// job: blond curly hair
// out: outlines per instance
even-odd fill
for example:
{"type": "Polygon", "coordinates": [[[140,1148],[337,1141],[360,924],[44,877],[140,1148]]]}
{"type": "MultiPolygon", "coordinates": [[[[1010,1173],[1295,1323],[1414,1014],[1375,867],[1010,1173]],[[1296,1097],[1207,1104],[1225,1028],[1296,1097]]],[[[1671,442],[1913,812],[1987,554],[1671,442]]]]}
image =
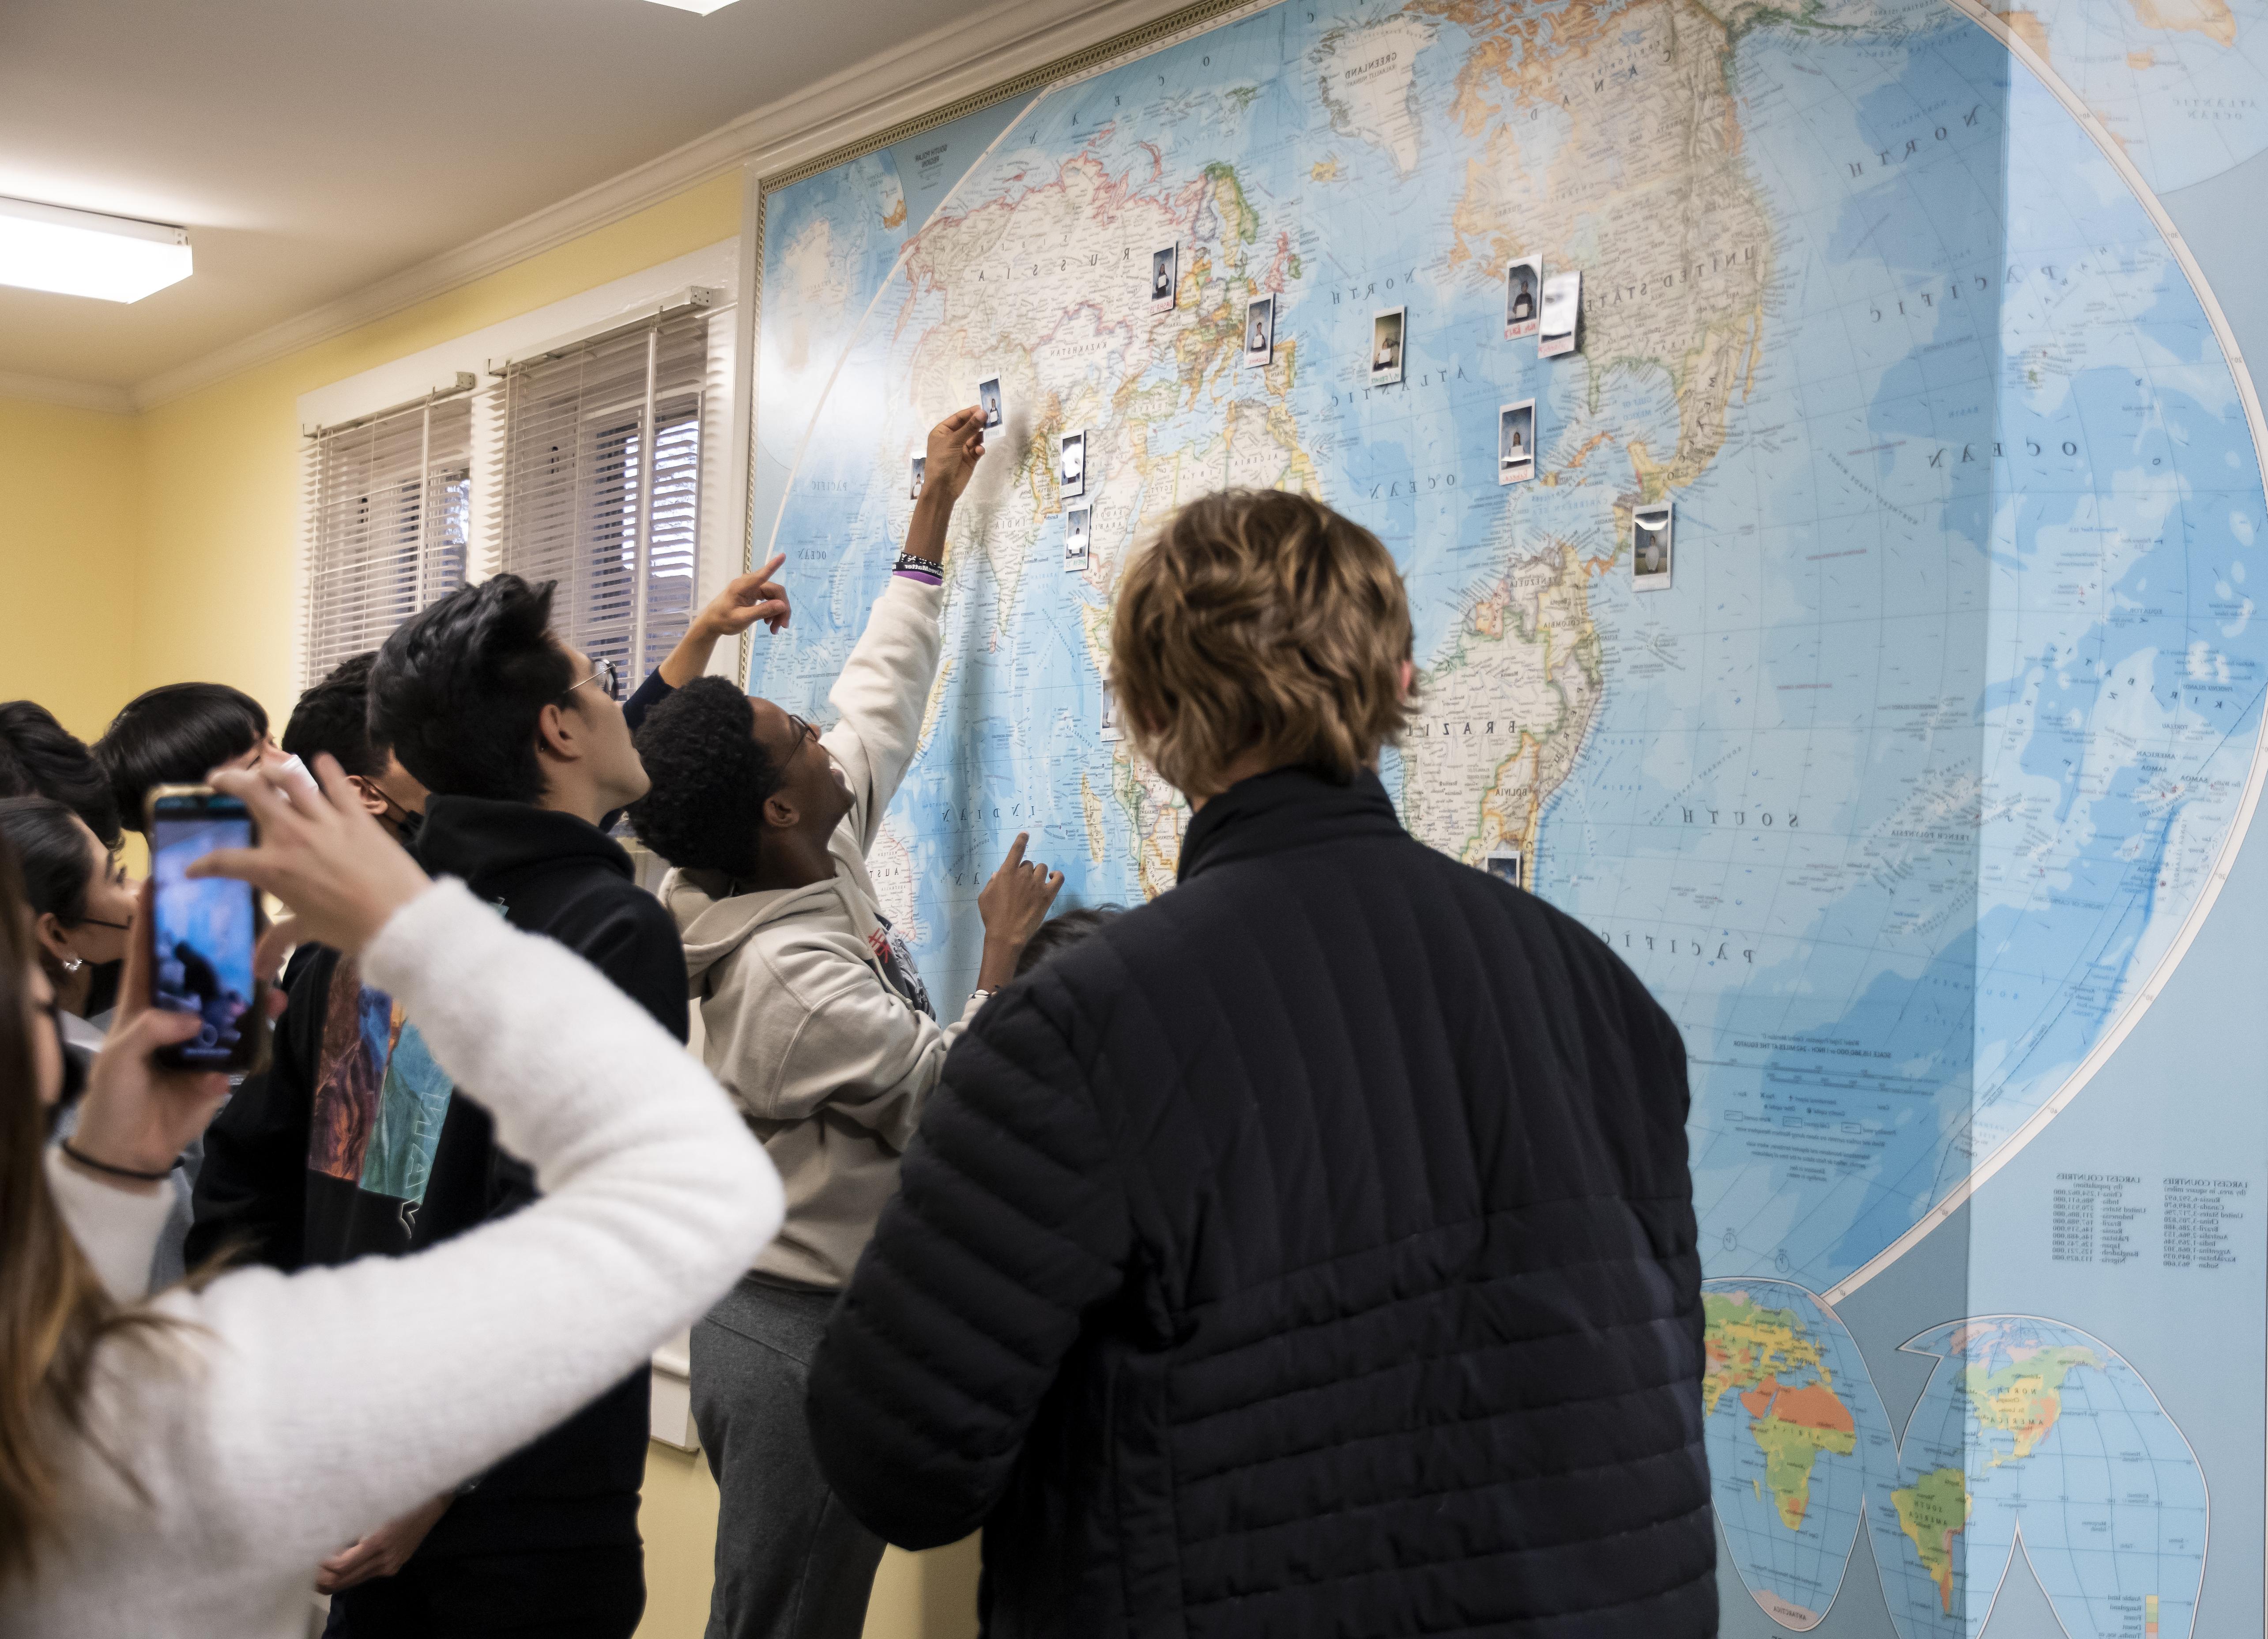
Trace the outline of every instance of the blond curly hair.
{"type": "Polygon", "coordinates": [[[1226,788],[1225,771],[1242,754],[1256,751],[1266,766],[1312,765],[1347,780],[1403,732],[1413,701],[1403,690],[1403,668],[1413,653],[1413,631],[1403,581],[1383,544],[1370,532],[1307,497],[1281,491],[1231,490],[1181,507],[1132,558],[1121,579],[1111,625],[1111,679],[1133,744],[1169,783],[1197,799],[1226,788]]]}

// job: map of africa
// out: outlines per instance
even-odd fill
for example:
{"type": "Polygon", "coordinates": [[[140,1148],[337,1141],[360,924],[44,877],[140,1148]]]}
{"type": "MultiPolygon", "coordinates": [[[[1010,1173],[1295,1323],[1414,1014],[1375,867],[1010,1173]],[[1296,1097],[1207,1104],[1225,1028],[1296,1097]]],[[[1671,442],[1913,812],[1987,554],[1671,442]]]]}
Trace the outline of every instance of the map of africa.
{"type": "MultiPolygon", "coordinates": [[[[1711,1295],[1709,1440],[1729,1554],[1757,1603],[1786,1628],[1820,1620],[1864,1522],[1901,1632],[1979,1631],[2031,1476],[2069,1458],[2079,1404],[2093,1433],[2155,1399],[2119,1355],[2053,1323],[1964,1322],[1911,1343],[1995,1371],[2037,1358],[2038,1385],[1972,1394],[1943,1366],[1901,1445],[1832,1303],[1913,1246],[2083,1087],[2196,934],[2257,799],[2267,641],[2248,574],[2264,518],[2257,411],[2206,282],[2164,229],[2155,191],[2217,176],[2268,148],[2259,92],[2268,19],[2220,0],[2055,0],[2000,14],[1929,0],[1816,0],[1794,9],[1576,0],[1310,0],[1255,10],[1005,109],[975,150],[913,138],[768,197],[760,331],[757,543],[787,553],[799,596],[794,626],[756,650],[751,688],[813,713],[861,625],[910,511],[908,463],[929,425],[998,374],[1006,417],[950,535],[946,656],[918,757],[873,861],[889,910],[940,995],[972,983],[980,941],[974,896],[1019,830],[1068,877],[1067,901],[1136,903],[1170,886],[1187,810],[1107,723],[1108,614],[1114,578],[1146,529],[1184,499],[1230,484],[1307,490],[1375,530],[1403,565],[1418,624],[1421,720],[1381,770],[1415,835],[1470,863],[1516,852],[1532,888],[1609,940],[1676,1018],[1692,1059],[1692,1163],[1711,1295]],[[1505,335],[1506,262],[1584,275],[1580,350],[1555,358],[1505,335]],[[1633,510],[1675,506],[1675,572],[1662,591],[1633,586],[1633,510]],[[1533,399],[1535,477],[1498,484],[1498,408],[1533,399]],[[1369,385],[1374,314],[1407,309],[1401,381],[1369,385]],[[1245,361],[1245,304],[1276,299],[1273,356],[1245,361]],[[1060,493],[1056,439],[1085,431],[1086,495],[1060,493]],[[1151,253],[1178,246],[1176,299],[1152,309],[1151,253]],[[2062,1408],[2049,1426],[1992,1421],[2015,1403],[2062,1408]],[[1069,507],[1092,509],[1086,550],[1066,555],[1069,507]]],[[[2088,1561],[2147,1595],[2150,1634],[2188,1632],[2203,1539],[2139,1548],[2110,1514],[2088,1561]]],[[[2097,1605],[2087,1632],[2144,1634],[2143,1606],[2097,1605]]],[[[2153,1495],[2188,1508],[2171,1454],[2153,1495]]]]}

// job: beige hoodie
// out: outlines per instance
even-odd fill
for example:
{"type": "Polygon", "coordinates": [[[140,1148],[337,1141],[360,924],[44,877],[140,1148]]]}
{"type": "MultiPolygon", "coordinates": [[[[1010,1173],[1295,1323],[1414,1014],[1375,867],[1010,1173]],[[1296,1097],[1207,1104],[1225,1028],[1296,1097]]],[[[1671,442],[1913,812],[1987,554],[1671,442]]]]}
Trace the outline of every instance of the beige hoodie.
{"type": "Polygon", "coordinates": [[[659,890],[685,941],[692,996],[702,1014],[706,1065],[733,1098],[778,1170],[786,1192],[786,1224],[755,1262],[755,1272],[798,1285],[833,1288],[845,1284],[897,1179],[899,1159],[966,1016],[948,1027],[915,1008],[887,982],[880,962],[881,931],[865,855],[917,748],[923,714],[939,660],[939,589],[894,576],[828,696],[839,722],[822,739],[849,779],[853,806],[829,840],[836,875],[803,888],[714,896],[686,872],[671,871],[659,890]]]}

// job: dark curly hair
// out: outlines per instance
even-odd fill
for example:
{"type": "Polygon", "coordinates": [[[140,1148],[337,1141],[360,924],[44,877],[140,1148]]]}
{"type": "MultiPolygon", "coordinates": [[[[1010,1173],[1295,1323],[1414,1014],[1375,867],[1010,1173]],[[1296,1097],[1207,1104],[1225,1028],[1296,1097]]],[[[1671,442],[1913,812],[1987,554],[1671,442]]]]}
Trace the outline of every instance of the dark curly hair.
{"type": "Polygon", "coordinates": [[[504,573],[444,597],[394,631],[379,650],[369,680],[369,740],[389,748],[405,769],[431,793],[532,803],[541,800],[547,786],[536,747],[543,706],[562,698],[575,681],[571,658],[549,635],[553,582],[532,586],[516,574],[504,573]]]}
{"type": "Polygon", "coordinates": [[[0,796],[45,796],[62,802],[78,815],[107,848],[117,848],[121,840],[120,813],[107,772],[85,744],[63,727],[48,709],[27,698],[0,704],[0,796]]]}
{"type": "Polygon", "coordinates": [[[1070,909],[1045,921],[1021,949],[1014,971],[1014,978],[1022,978],[1086,941],[1123,912],[1124,907],[1113,904],[1070,909]]]}
{"type": "Polygon", "coordinates": [[[715,870],[742,880],[756,875],[762,805],[779,786],[784,772],[754,735],[754,714],[748,698],[725,677],[700,676],[676,690],[648,713],[636,737],[637,749],[652,783],[650,791],[628,810],[639,839],[661,857],[681,868],[715,870]]]}

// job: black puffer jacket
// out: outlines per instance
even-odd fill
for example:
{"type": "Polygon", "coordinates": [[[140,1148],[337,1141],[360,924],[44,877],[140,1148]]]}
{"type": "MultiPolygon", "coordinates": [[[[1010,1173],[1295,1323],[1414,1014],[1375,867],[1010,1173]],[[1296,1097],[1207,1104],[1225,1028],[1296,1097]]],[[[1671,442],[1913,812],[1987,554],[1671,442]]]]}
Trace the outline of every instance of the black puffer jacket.
{"type": "Polygon", "coordinates": [[[990,1003],[950,1058],[889,1205],[812,1369],[808,1414],[823,1470],[852,1511],[892,1542],[927,1547],[983,1525],[989,1631],[1001,1635],[1513,1634],[1673,1639],[1716,1630],[1715,1549],[1702,1440],[1699,1272],[1685,1148],[1686,1064],[1675,1028],[1603,942],[1545,904],[1410,839],[1374,777],[1344,786],[1293,770],[1244,782],[1207,805],[1188,830],[1180,885],[990,1003]]]}

